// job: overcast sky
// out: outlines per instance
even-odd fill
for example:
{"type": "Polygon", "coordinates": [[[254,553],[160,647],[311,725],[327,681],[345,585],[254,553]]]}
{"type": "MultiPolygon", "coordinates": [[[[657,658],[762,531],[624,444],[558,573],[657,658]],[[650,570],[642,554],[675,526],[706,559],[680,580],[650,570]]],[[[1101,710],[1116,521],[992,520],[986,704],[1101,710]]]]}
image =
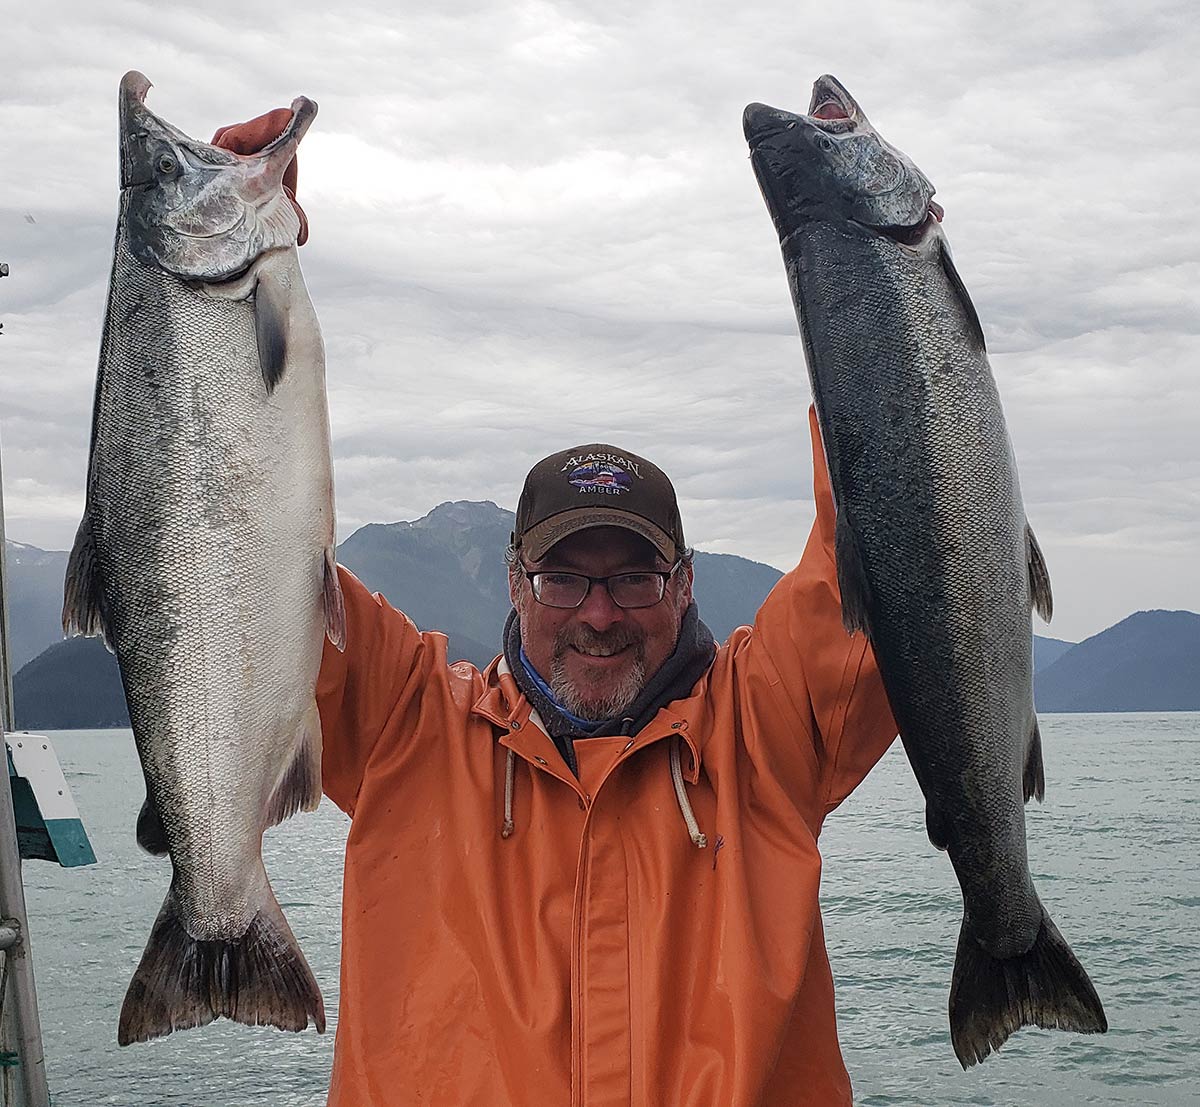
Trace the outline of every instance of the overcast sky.
{"type": "Polygon", "coordinates": [[[830,71],[849,88],[884,136],[911,156],[936,185],[956,260],[981,316],[1020,465],[1027,512],[1048,559],[1057,607],[1048,635],[1079,640],[1143,607],[1200,609],[1200,233],[1197,229],[1200,24],[1191,3],[1006,2],[649,3],[644,0],[506,3],[328,3],[160,5],[126,0],[112,4],[11,5],[5,16],[0,108],[0,257],[13,271],[0,285],[0,412],[8,537],[47,548],[68,549],[82,508],[93,384],[117,202],[116,93],[123,72],[138,68],[154,83],[148,106],[195,137],[307,94],[321,106],[300,154],[300,193],[313,233],[300,255],[327,342],[340,536],[369,521],[414,520],[445,499],[489,499],[512,509],[526,468],[549,451],[598,438],[652,457],[675,479],[691,542],[788,568],[798,556],[812,518],[806,371],[776,238],[746,156],[739,117],[750,100],[803,112],[814,77],[830,71]]]}

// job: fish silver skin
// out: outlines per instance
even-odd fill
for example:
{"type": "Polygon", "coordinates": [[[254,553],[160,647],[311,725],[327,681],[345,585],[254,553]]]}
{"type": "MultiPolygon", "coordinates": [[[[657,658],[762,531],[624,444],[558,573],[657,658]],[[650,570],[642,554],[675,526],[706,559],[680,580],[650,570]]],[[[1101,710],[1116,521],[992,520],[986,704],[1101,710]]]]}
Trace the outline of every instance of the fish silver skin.
{"type": "Polygon", "coordinates": [[[325,1024],[321,993],[272,891],[260,854],[265,828],[320,802],[321,735],[314,690],[325,636],[344,646],[344,611],[333,562],[334,510],[322,339],[295,255],[299,220],[281,186],[283,174],[317,107],[298,97],[284,131],[257,155],[242,156],[191,139],[146,109],[147,78],[130,72],[120,85],[121,199],[96,390],[85,509],[68,566],[63,614],[66,633],[102,634],[117,656],[148,792],[137,826],[138,841],[152,853],[170,853],[172,882],[122,1006],[118,1035],[122,1045],[223,1018],[296,1030],[325,1024]]]}
{"type": "Polygon", "coordinates": [[[807,116],[752,103],[742,120],[756,176],[778,232],[800,327],[837,509],[836,562],[846,627],[870,638],[907,754],[925,798],[929,839],[949,854],[962,890],[965,909],[948,1005],[953,1046],[964,1068],[986,1057],[1023,1024],[1100,1032],[1108,1026],[1096,991],[1039,900],[1028,869],[1023,802],[1044,792],[1041,746],[1032,696],[1031,607],[1048,620],[1052,609],[1049,579],[1021,501],[1016,466],[977,314],[950,258],[932,185],[910,159],[880,138],[855,101],[833,77],[817,80],[807,116]]]}

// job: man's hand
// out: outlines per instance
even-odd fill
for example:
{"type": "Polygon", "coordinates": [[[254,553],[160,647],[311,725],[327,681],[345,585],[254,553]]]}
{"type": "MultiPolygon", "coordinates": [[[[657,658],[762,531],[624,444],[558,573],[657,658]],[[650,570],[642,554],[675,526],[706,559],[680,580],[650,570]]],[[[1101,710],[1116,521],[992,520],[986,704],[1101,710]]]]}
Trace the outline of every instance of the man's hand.
{"type": "MultiPolygon", "coordinates": [[[[243,155],[256,153],[280,135],[293,116],[289,108],[278,108],[245,122],[220,128],[213,137],[212,144],[243,155]]],[[[304,245],[308,236],[308,223],[305,213],[296,199],[297,177],[297,159],[293,158],[283,175],[283,187],[300,220],[300,229],[297,239],[297,245],[304,245]]]]}

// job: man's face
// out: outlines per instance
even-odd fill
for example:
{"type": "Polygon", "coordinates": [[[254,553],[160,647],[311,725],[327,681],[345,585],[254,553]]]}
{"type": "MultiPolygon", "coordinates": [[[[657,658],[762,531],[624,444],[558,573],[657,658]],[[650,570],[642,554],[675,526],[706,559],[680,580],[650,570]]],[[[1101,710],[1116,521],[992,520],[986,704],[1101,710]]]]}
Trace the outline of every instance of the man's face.
{"type": "MultiPolygon", "coordinates": [[[[605,586],[594,584],[578,609],[551,608],[536,601],[528,578],[518,569],[510,575],[510,593],[521,622],[522,645],[531,664],[547,680],[558,699],[569,711],[584,718],[599,719],[621,715],[675,649],[683,615],[691,601],[691,567],[682,565],[668,582],[662,601],[650,608],[624,609],[617,606],[605,586]]],[[[666,571],[671,568],[646,540],[621,527],[596,527],[574,533],[553,546],[539,563],[526,563],[529,570],[556,570],[600,577],[645,570],[666,571]]]]}

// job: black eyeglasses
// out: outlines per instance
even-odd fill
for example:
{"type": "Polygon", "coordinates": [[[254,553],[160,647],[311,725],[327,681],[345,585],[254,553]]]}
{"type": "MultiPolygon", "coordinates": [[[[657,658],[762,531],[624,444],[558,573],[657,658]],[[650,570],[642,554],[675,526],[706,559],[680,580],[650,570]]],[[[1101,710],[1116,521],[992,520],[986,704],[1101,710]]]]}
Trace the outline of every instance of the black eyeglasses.
{"type": "Polygon", "coordinates": [[[668,571],[642,571],[622,573],[606,577],[595,577],[564,571],[533,571],[521,566],[530,582],[535,600],[543,605],[563,609],[577,609],[586,599],[593,585],[604,584],[615,605],[623,609],[651,608],[663,599],[667,582],[683,562],[678,559],[668,571]]]}

